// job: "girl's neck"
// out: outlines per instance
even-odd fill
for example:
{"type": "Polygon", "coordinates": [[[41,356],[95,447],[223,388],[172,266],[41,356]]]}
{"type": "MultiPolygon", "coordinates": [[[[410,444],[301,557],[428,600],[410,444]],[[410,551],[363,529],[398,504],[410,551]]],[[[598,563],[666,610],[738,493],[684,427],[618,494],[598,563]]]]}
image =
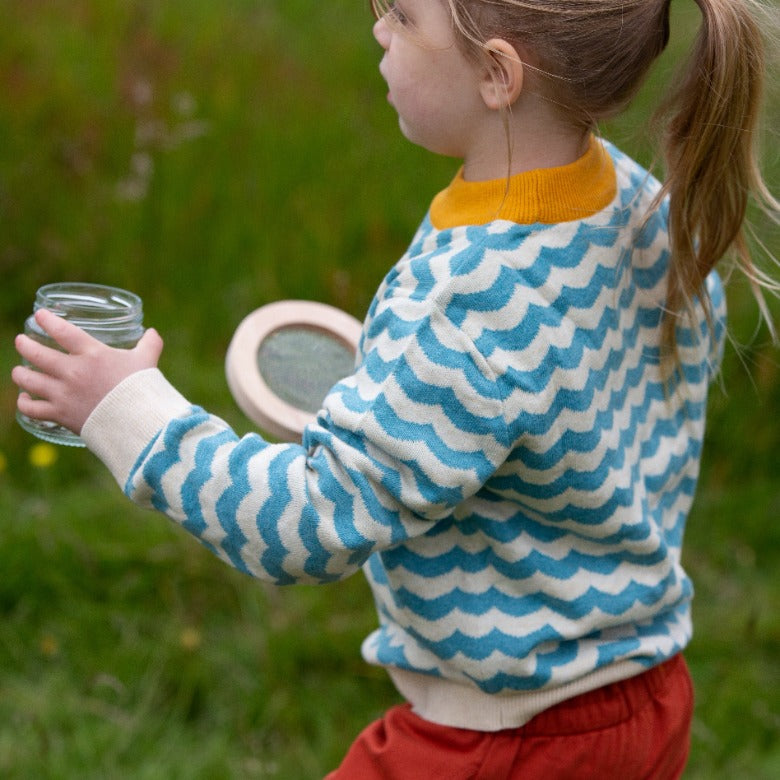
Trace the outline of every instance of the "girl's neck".
{"type": "Polygon", "coordinates": [[[521,99],[506,116],[495,111],[482,126],[479,134],[463,159],[463,178],[468,181],[492,180],[537,169],[565,166],[576,161],[588,150],[590,131],[584,128],[574,127],[564,122],[547,106],[540,107],[540,100],[525,101],[521,99]],[[527,102],[533,102],[534,106],[528,106],[527,102]]]}
{"type": "Polygon", "coordinates": [[[526,137],[513,140],[509,149],[505,138],[500,141],[497,146],[473,153],[463,160],[463,178],[468,181],[481,181],[497,179],[533,170],[563,166],[574,162],[587,152],[589,135],[587,130],[570,135],[550,135],[546,137],[526,137]],[[497,147],[502,152],[496,155],[497,147]]]}

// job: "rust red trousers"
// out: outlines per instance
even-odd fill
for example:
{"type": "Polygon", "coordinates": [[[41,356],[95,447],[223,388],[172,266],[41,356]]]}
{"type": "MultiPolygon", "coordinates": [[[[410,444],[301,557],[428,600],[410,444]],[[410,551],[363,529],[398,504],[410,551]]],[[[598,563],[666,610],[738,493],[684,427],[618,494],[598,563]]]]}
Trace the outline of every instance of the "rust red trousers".
{"type": "Polygon", "coordinates": [[[409,705],[396,706],[360,733],[338,769],[327,775],[326,780],[670,780],[681,776],[687,760],[693,707],[693,693],[690,675],[681,654],[642,674],[572,698],[542,712],[522,727],[494,732],[482,732],[443,726],[424,720],[413,713],[409,705]]]}

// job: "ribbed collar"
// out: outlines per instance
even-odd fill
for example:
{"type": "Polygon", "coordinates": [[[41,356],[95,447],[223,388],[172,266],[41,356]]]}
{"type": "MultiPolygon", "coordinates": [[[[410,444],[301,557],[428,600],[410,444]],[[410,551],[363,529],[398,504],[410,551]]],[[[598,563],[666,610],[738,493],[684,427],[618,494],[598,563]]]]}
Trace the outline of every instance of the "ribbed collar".
{"type": "Polygon", "coordinates": [[[435,228],[441,230],[462,225],[480,225],[499,219],[524,224],[542,223],[551,224],[585,218],[598,212],[611,202],[616,192],[616,176],[611,158],[599,140],[591,136],[588,151],[573,163],[558,167],[531,170],[506,178],[478,182],[464,181],[461,169],[448,187],[434,198],[430,211],[430,218],[435,228]]]}

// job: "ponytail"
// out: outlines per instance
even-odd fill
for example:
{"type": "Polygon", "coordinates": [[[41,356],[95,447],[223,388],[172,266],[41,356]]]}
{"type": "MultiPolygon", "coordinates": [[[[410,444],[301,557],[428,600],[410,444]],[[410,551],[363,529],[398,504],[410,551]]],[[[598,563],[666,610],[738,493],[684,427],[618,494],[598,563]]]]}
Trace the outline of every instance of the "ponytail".
{"type": "Polygon", "coordinates": [[[779,284],[753,266],[744,232],[745,213],[751,195],[776,217],[779,207],[764,183],[757,162],[756,136],[761,106],[764,76],[764,55],[762,33],[749,0],[697,0],[703,19],[697,40],[678,85],[659,111],[664,131],[665,182],[657,202],[668,195],[670,207],[671,267],[663,340],[668,354],[676,356],[676,328],[679,315],[692,310],[694,296],[707,303],[705,278],[721,258],[731,253],[751,284],[761,310],[776,340],[761,289],[777,292],[779,284]]]}

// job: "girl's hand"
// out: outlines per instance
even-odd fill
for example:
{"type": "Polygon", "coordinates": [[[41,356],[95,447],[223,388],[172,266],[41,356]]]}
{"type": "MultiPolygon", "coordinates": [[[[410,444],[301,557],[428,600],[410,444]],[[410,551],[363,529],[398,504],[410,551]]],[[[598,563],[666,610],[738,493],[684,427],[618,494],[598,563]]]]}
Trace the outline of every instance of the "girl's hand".
{"type": "Polygon", "coordinates": [[[17,409],[30,418],[54,421],[79,435],[87,418],[102,399],[125,378],[140,370],[156,367],[163,347],[162,339],[154,329],[148,329],[133,349],[119,349],[110,347],[94,338],[78,327],[46,310],[38,310],[34,316],[38,324],[65,352],[44,346],[26,335],[16,336],[15,345],[18,352],[32,367],[16,366],[12,372],[12,379],[22,392],[18,396],[17,409]]]}

